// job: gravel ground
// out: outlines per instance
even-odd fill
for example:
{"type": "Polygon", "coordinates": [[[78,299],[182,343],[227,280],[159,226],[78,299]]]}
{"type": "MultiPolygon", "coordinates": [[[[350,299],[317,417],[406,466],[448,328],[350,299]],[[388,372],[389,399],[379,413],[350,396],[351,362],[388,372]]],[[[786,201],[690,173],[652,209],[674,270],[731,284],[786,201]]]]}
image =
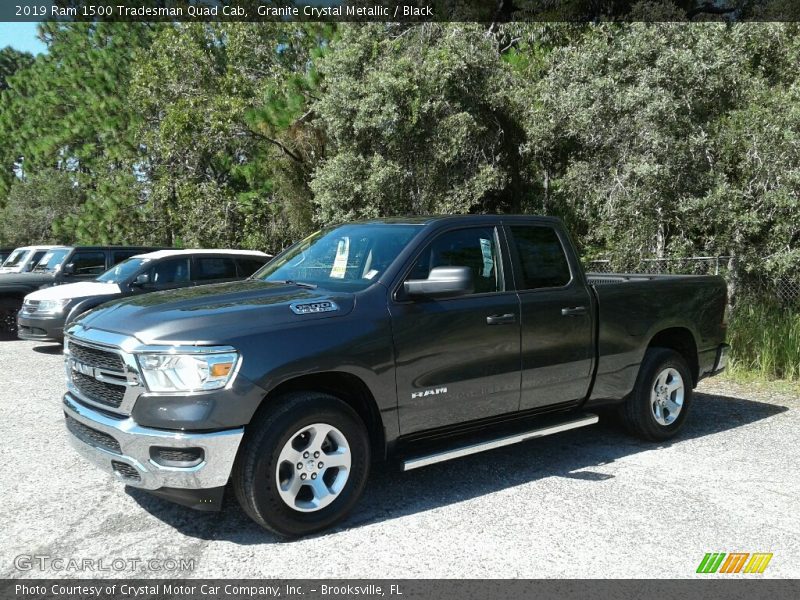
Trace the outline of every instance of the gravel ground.
{"type": "Polygon", "coordinates": [[[222,513],[197,513],[124,487],[82,460],[68,445],[60,408],[63,379],[60,347],[13,341],[0,343],[0,446],[3,536],[0,545],[0,577],[93,576],[92,571],[20,570],[14,564],[19,555],[101,560],[106,570],[114,559],[194,559],[195,569],[181,572],[103,571],[102,576],[278,577],[369,578],[609,577],[690,578],[706,552],[774,552],[764,577],[800,577],[800,481],[797,471],[800,398],[711,379],[700,386],[689,423],[678,440],[661,446],[643,443],[626,436],[610,423],[595,426],[402,474],[390,466],[377,468],[357,509],[342,526],[321,536],[283,543],[250,522],[231,498],[222,513]]]}

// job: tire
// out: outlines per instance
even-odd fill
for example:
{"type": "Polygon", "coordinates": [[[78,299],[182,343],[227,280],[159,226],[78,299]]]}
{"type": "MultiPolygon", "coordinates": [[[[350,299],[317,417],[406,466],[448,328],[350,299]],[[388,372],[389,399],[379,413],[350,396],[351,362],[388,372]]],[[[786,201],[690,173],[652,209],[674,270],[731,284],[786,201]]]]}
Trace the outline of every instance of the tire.
{"type": "Polygon", "coordinates": [[[665,441],[677,435],[682,428],[688,415],[693,399],[692,378],[685,359],[675,351],[664,348],[649,348],[646,352],[632,393],[620,408],[620,415],[624,424],[629,432],[648,441],[665,441]]]}
{"type": "Polygon", "coordinates": [[[232,473],[232,483],[237,498],[244,511],[261,526],[283,537],[297,537],[324,530],[344,518],[355,505],[363,492],[370,466],[370,445],[367,431],[362,421],[352,408],[334,396],[316,392],[293,392],[278,398],[270,409],[260,413],[249,426],[232,473]],[[324,439],[324,446],[316,438],[324,439]]]}

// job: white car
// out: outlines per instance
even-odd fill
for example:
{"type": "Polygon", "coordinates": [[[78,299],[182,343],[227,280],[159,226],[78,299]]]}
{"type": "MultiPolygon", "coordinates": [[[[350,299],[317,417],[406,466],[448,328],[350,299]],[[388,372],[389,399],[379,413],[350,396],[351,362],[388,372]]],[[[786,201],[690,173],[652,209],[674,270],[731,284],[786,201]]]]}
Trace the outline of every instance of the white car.
{"type": "Polygon", "coordinates": [[[45,246],[38,246],[20,247],[13,250],[0,267],[0,273],[23,273],[31,271],[46,253],[49,250],[58,246],[43,245],[45,246]]]}

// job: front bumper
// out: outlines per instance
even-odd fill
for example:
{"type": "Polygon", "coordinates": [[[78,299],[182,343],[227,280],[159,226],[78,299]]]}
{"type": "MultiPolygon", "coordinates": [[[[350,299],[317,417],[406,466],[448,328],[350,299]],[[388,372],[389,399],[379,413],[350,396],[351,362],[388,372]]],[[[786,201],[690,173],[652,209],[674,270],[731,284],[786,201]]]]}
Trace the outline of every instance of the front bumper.
{"type": "Polygon", "coordinates": [[[63,409],[69,425],[69,418],[81,424],[68,429],[71,443],[80,454],[101,469],[114,475],[127,485],[149,490],[158,490],[162,488],[195,490],[217,488],[227,484],[244,431],[240,428],[204,433],[177,432],[141,427],[130,417],[115,417],[82,404],[68,392],[63,399],[63,409]],[[202,462],[190,467],[163,466],[154,461],[151,452],[152,448],[181,449],[202,449],[202,462]]]}
{"type": "Polygon", "coordinates": [[[25,316],[20,312],[17,318],[17,334],[20,339],[32,341],[57,342],[62,342],[64,338],[64,329],[65,315],[58,315],[54,317],[33,317],[25,316]]]}

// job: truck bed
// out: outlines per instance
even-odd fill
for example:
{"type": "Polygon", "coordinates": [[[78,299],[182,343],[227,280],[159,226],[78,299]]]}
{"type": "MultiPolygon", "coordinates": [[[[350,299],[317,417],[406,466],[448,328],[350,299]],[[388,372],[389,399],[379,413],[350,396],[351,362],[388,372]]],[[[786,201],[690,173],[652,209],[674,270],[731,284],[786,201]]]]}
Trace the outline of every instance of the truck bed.
{"type": "Polygon", "coordinates": [[[726,284],[722,277],[703,275],[671,275],[616,273],[586,273],[587,280],[593,291],[598,305],[597,347],[598,353],[597,373],[590,400],[617,399],[623,397],[633,389],[644,352],[656,333],[660,335],[691,335],[697,350],[697,361],[691,367],[697,380],[713,369],[717,347],[725,338],[725,326],[721,318],[724,313],[727,300],[726,284]]]}

